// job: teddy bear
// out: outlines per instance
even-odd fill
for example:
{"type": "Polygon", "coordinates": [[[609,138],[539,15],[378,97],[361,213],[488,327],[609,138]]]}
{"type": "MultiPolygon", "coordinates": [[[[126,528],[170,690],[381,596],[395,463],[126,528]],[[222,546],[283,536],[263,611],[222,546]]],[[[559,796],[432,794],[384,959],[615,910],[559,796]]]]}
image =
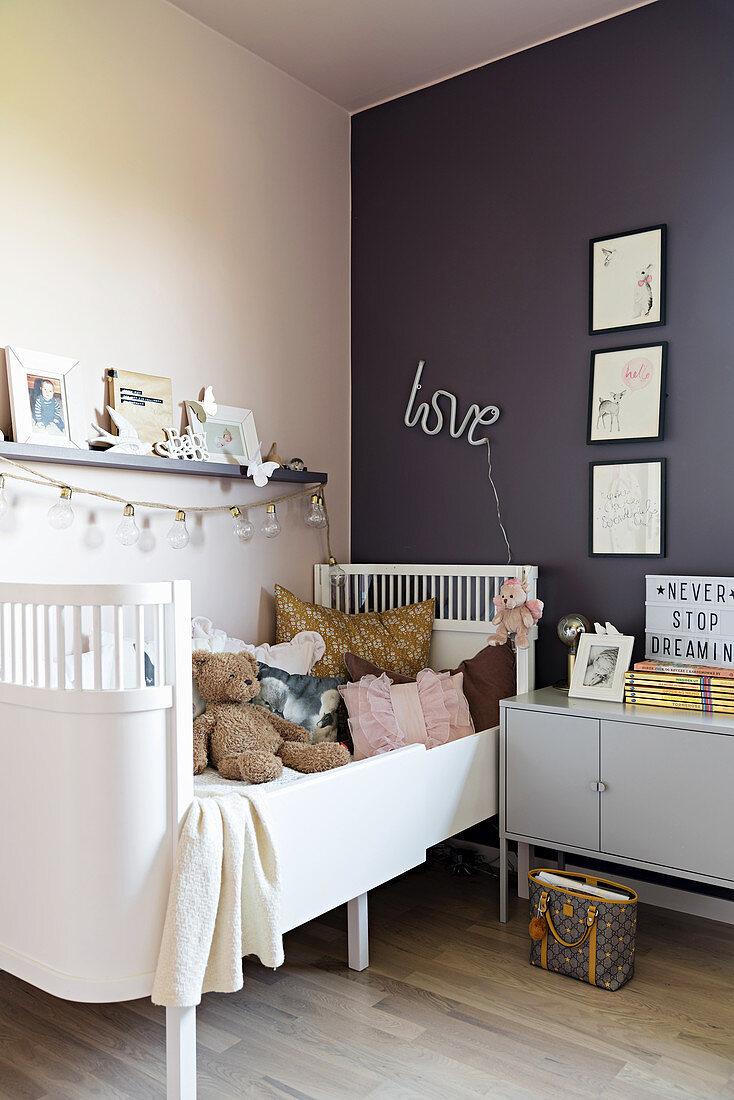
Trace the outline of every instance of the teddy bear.
{"type": "Polygon", "coordinates": [[[495,634],[488,638],[488,645],[504,645],[508,640],[510,634],[514,632],[516,648],[525,649],[529,646],[527,631],[542,618],[544,603],[538,599],[527,600],[528,585],[515,577],[503,582],[499,596],[495,597],[494,602],[498,612],[492,621],[497,628],[495,634]]]}
{"type": "Polygon", "coordinates": [[[345,745],[335,743],[311,744],[308,731],[259,705],[250,702],[259,692],[258,665],[254,656],[245,651],[236,654],[201,650],[192,654],[194,682],[208,709],[194,720],[194,774],[200,774],[210,761],[223,778],[265,783],[281,775],[283,765],[303,773],[321,772],[349,763],[350,755],[345,745]]]}

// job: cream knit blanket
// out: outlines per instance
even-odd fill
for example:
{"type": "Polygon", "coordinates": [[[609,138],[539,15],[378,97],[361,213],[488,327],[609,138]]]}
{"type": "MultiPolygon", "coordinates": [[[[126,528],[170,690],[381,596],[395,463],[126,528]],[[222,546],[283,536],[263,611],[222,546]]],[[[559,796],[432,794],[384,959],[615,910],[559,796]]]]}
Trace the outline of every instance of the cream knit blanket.
{"type": "Polygon", "coordinates": [[[159,958],[151,997],[155,1004],[170,1006],[191,1006],[200,1003],[202,992],[233,992],[243,987],[243,956],[255,953],[266,967],[278,967],[284,959],[280,921],[281,884],[278,861],[270,830],[265,798],[255,792],[260,789],[236,783],[236,794],[221,787],[221,783],[203,797],[195,797],[181,831],[173,873],[159,958]]]}

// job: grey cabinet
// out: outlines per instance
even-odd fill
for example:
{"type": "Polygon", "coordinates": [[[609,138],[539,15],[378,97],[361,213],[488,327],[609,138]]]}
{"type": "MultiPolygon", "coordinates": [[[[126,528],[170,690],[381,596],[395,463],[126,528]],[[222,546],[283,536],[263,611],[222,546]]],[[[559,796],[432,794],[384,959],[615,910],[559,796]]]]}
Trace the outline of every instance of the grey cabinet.
{"type": "Polygon", "coordinates": [[[552,838],[560,845],[576,843],[591,849],[599,849],[599,795],[595,789],[599,774],[599,722],[589,718],[577,718],[570,722],[562,716],[540,712],[510,710],[507,716],[507,788],[506,821],[509,832],[533,838],[552,838]]]}
{"type": "Polygon", "coordinates": [[[601,773],[606,789],[601,797],[601,848],[606,852],[680,870],[734,880],[734,802],[731,791],[734,780],[734,737],[637,723],[605,721],[601,723],[601,773]]]}
{"type": "Polygon", "coordinates": [[[527,897],[526,871],[530,844],[539,844],[565,852],[583,854],[734,889],[734,719],[727,716],[629,706],[614,703],[573,700],[552,689],[543,689],[502,702],[500,734],[500,842],[501,920],[507,919],[507,841],[518,842],[519,892],[527,897]]]}

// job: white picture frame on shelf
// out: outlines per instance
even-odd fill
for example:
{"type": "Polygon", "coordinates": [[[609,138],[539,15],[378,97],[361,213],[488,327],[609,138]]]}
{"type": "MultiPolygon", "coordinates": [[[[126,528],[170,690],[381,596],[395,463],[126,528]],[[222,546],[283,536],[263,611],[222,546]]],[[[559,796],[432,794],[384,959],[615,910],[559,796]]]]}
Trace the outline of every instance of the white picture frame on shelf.
{"type": "Polygon", "coordinates": [[[569,697],[621,702],[624,696],[625,674],[629,668],[635,639],[631,636],[612,634],[601,634],[583,633],[580,637],[569,689],[569,697]]]}
{"type": "Polygon", "coordinates": [[[87,450],[86,411],[81,373],[77,359],[11,346],[7,346],[5,352],[14,439],[16,443],[87,450]]]}
{"type": "Polygon", "coordinates": [[[209,451],[208,461],[222,463],[245,465],[254,458],[258,450],[259,442],[252,410],[217,404],[217,411],[215,415],[206,414],[206,419],[201,421],[191,403],[187,402],[186,406],[189,424],[193,432],[202,435],[209,451]]]}

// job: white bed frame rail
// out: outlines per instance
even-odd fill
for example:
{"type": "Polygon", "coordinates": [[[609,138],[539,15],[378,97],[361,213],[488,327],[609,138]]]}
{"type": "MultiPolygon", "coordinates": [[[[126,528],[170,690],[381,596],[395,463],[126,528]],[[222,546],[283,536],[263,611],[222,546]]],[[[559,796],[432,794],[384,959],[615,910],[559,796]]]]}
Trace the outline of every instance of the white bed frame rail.
{"type": "MultiPolygon", "coordinates": [[[[189,581],[126,585],[66,586],[0,583],[0,745],[8,777],[0,803],[0,873],[3,879],[3,902],[0,908],[0,967],[56,996],[76,1001],[115,1002],[151,994],[179,828],[192,802],[191,598],[189,581]]],[[[195,1100],[195,1008],[167,1009],[168,1096],[173,1100],[195,1100]]]]}
{"type": "MultiPolygon", "coordinates": [[[[0,799],[0,873],[3,879],[3,903],[0,907],[0,967],[54,995],[76,1001],[113,1002],[151,994],[180,827],[193,800],[190,596],[189,581],[130,585],[68,586],[0,583],[0,748],[9,780],[0,799]]],[[[497,812],[497,727],[430,750],[417,744],[355,764],[345,774],[326,772],[273,791],[271,809],[275,832],[282,833],[283,931],[347,901],[350,967],[361,970],[368,964],[367,891],[423,861],[426,848],[497,812]],[[318,862],[305,819],[328,838],[318,862]],[[351,819],[350,831],[333,830],[333,822],[351,819]]],[[[507,576],[524,578],[535,596],[537,571],[533,566],[347,565],[346,611],[381,610],[431,598],[437,601],[430,666],[441,669],[476,654],[493,631],[494,599],[507,576]]],[[[167,1100],[196,1100],[195,1007],[166,1009],[167,1100]]],[[[533,687],[534,630],[529,648],[517,653],[517,691],[533,687]]],[[[333,606],[328,567],[315,566],[315,600],[323,606],[333,606]]]]}
{"type": "MultiPolygon", "coordinates": [[[[537,598],[537,566],[352,564],[342,566],[346,575],[345,606],[340,609],[350,613],[387,610],[432,598],[436,601],[430,664],[434,668],[450,667],[479,651],[496,629],[492,624],[496,611],[494,600],[506,578],[516,577],[528,583],[528,599],[537,598]],[[467,634],[476,634],[475,643],[468,643],[467,634]]],[[[528,634],[532,642],[527,649],[517,651],[517,694],[529,691],[534,684],[534,641],[537,637],[537,626],[528,634]]],[[[333,608],[337,602],[332,591],[328,565],[315,565],[314,570],[315,603],[333,608]]]]}

